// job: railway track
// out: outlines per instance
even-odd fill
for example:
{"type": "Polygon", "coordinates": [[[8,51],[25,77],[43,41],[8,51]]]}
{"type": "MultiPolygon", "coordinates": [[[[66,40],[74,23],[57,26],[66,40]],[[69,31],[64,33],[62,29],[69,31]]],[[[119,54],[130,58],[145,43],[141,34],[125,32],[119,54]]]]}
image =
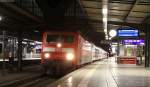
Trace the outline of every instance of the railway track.
{"type": "MultiPolygon", "coordinates": [[[[33,66],[24,68],[23,72],[19,72],[17,73],[22,75],[14,78],[15,79],[10,79],[2,81],[1,79],[0,83],[0,87],[43,87],[47,85],[45,84],[49,84],[57,79],[58,79],[58,77],[56,78],[57,77],[52,77],[43,75],[43,73],[41,69],[41,66],[39,65],[35,65],[37,66],[33,66]]],[[[10,76],[14,76],[12,75],[14,74],[10,75],[10,76]]],[[[16,72],[15,76],[17,74],[16,72]]]]}
{"type": "Polygon", "coordinates": [[[20,86],[21,87],[46,87],[46,85],[50,84],[55,81],[56,81],[56,79],[48,77],[44,77],[40,78],[28,83],[20,86]]]}
{"type": "Polygon", "coordinates": [[[52,78],[48,76],[43,76],[42,74],[39,74],[35,75],[22,78],[16,79],[15,80],[6,82],[0,83],[0,87],[42,87],[46,86],[46,85],[51,83],[56,80],[56,78],[52,78]]]}
{"type": "MultiPolygon", "coordinates": [[[[0,81],[0,87],[45,87],[53,82],[57,80],[61,77],[65,75],[66,74],[58,76],[59,75],[53,76],[48,75],[50,76],[43,75],[43,73],[42,69],[40,65],[35,65],[37,66],[33,66],[24,68],[23,72],[20,73],[26,74],[20,77],[14,78],[16,79],[10,80],[0,81]]],[[[73,72],[73,69],[65,73],[67,74],[71,72],[72,70],[73,72]]]]}

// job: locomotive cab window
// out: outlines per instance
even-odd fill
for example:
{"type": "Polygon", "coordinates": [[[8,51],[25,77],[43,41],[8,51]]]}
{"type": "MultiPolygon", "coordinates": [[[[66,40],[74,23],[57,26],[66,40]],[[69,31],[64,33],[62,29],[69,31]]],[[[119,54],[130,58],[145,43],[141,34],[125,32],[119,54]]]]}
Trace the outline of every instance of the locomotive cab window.
{"type": "Polygon", "coordinates": [[[75,38],[71,35],[65,35],[64,38],[64,42],[69,43],[73,43],[74,39],[75,38]]]}
{"type": "Polygon", "coordinates": [[[74,36],[72,35],[47,35],[47,42],[50,43],[64,42],[65,43],[73,43],[74,41],[74,36]]]}
{"type": "Polygon", "coordinates": [[[60,36],[58,35],[47,35],[47,42],[51,43],[55,43],[59,41],[60,36]]]}

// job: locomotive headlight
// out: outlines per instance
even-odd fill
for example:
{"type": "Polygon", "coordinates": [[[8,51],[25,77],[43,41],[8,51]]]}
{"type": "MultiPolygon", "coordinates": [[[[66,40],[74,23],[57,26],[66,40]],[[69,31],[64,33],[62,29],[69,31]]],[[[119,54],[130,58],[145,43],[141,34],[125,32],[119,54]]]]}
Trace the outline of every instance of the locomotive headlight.
{"type": "Polygon", "coordinates": [[[45,53],[44,56],[45,58],[49,58],[50,56],[50,54],[49,53],[45,53]]]}
{"type": "Polygon", "coordinates": [[[63,46],[62,45],[61,43],[57,43],[57,47],[59,48],[63,46]]]}
{"type": "Polygon", "coordinates": [[[71,53],[67,53],[66,58],[66,59],[70,61],[73,60],[74,56],[75,55],[71,53]]]}

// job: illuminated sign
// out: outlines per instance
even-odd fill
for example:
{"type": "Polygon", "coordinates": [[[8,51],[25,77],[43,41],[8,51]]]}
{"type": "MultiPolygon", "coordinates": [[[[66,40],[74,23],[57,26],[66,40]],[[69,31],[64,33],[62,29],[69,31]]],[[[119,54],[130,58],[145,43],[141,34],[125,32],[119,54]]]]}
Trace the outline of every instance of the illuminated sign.
{"type": "Polygon", "coordinates": [[[144,40],[124,40],[124,42],[123,40],[124,44],[132,44],[136,45],[140,44],[144,44],[144,40]]]}
{"type": "Polygon", "coordinates": [[[139,36],[139,31],[135,29],[120,29],[119,31],[118,29],[117,36],[126,37],[135,37],[139,36]]]}

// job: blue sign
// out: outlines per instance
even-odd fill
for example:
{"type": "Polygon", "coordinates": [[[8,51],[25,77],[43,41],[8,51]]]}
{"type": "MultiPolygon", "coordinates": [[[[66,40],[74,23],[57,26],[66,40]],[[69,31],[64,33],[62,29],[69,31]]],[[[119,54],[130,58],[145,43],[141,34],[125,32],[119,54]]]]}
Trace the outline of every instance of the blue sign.
{"type": "Polygon", "coordinates": [[[130,28],[126,29],[122,28],[124,29],[119,29],[117,32],[117,36],[126,37],[135,37],[139,36],[139,31],[136,29],[130,28]]]}
{"type": "Polygon", "coordinates": [[[137,45],[144,44],[144,40],[123,40],[124,44],[132,44],[137,45]]]}

